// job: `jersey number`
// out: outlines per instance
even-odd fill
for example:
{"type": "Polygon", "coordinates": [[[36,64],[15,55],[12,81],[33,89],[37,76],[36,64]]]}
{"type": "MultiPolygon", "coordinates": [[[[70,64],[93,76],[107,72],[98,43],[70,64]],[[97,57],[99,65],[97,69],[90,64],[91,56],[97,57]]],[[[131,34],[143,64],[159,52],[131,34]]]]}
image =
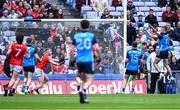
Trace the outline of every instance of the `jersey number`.
{"type": "Polygon", "coordinates": [[[16,52],[15,56],[18,56],[20,54],[21,50],[22,49],[16,49],[15,48],[16,52]]]}
{"type": "Polygon", "coordinates": [[[85,39],[77,39],[76,41],[77,45],[77,49],[80,50],[86,49],[90,49],[92,45],[91,43],[91,39],[87,38],[85,39]]]}
{"type": "Polygon", "coordinates": [[[138,61],[138,55],[132,55],[131,60],[132,61],[138,61]]]}

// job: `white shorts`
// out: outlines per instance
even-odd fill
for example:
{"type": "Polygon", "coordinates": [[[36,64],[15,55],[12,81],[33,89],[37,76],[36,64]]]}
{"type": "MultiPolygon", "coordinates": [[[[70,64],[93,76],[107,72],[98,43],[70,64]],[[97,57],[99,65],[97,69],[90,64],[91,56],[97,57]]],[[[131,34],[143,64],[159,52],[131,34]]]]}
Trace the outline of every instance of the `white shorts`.
{"type": "Polygon", "coordinates": [[[10,63],[10,69],[11,71],[15,71],[19,73],[22,71],[22,66],[12,65],[10,63]]]}
{"type": "Polygon", "coordinates": [[[38,68],[36,68],[34,73],[36,77],[40,77],[44,75],[44,71],[38,68]]]}

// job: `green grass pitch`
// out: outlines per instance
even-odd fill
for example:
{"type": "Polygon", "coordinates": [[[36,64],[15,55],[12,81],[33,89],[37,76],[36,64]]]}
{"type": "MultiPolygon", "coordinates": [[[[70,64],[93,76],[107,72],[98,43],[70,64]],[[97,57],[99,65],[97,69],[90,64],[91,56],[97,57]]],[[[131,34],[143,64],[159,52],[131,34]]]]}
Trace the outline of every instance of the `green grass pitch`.
{"type": "Polygon", "coordinates": [[[77,95],[19,95],[11,97],[5,97],[1,95],[0,96],[0,110],[19,110],[17,109],[26,110],[50,110],[54,109],[61,110],[180,110],[180,95],[176,94],[177,95],[156,95],[158,94],[152,95],[130,95],[115,94],[111,95],[89,95],[90,104],[80,104],[79,101],[79,96],[77,95]]]}

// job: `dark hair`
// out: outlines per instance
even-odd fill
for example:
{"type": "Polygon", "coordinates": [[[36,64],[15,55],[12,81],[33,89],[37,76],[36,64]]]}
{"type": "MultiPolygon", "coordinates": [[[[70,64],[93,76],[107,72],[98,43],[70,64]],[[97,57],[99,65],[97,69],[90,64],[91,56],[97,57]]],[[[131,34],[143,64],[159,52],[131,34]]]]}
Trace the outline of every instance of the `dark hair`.
{"type": "Polygon", "coordinates": [[[26,41],[29,45],[32,41],[32,38],[27,38],[26,41]]]}
{"type": "Polygon", "coordinates": [[[158,45],[156,42],[153,46],[154,51],[158,45]]]}
{"type": "Polygon", "coordinates": [[[16,40],[18,44],[22,44],[24,39],[24,38],[23,34],[19,33],[17,33],[16,36],[16,40]]]}
{"type": "Polygon", "coordinates": [[[165,29],[166,32],[168,30],[166,26],[163,26],[161,27],[165,29]]]}
{"type": "Polygon", "coordinates": [[[145,42],[143,42],[142,45],[147,45],[147,43],[145,42]]]}
{"type": "Polygon", "coordinates": [[[155,11],[152,9],[148,10],[151,11],[155,11]]]}
{"type": "Polygon", "coordinates": [[[84,29],[88,29],[89,28],[89,24],[90,24],[88,20],[82,20],[80,24],[81,24],[81,28],[84,29]]]}
{"type": "Polygon", "coordinates": [[[141,13],[139,16],[138,14],[138,17],[142,17],[141,13]]]}
{"type": "Polygon", "coordinates": [[[137,42],[135,40],[132,44],[132,47],[136,48],[137,46],[137,42]]]}

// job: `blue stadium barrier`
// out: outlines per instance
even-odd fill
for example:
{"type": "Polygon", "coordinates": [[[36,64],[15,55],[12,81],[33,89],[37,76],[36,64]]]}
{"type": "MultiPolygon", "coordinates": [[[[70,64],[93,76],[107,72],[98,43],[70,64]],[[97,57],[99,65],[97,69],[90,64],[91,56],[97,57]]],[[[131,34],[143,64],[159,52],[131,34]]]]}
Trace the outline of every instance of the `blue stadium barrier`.
{"type": "MultiPolygon", "coordinates": [[[[94,74],[94,80],[119,80],[123,79],[123,74],[94,74]]],[[[76,74],[49,74],[48,76],[50,80],[75,80],[76,78],[76,74]]],[[[0,80],[9,80],[9,78],[4,74],[0,74],[0,80]]],[[[25,77],[24,76],[23,74],[20,74],[19,77],[21,80],[25,77]]],[[[31,78],[34,80],[38,79],[34,76],[31,78]]]]}

